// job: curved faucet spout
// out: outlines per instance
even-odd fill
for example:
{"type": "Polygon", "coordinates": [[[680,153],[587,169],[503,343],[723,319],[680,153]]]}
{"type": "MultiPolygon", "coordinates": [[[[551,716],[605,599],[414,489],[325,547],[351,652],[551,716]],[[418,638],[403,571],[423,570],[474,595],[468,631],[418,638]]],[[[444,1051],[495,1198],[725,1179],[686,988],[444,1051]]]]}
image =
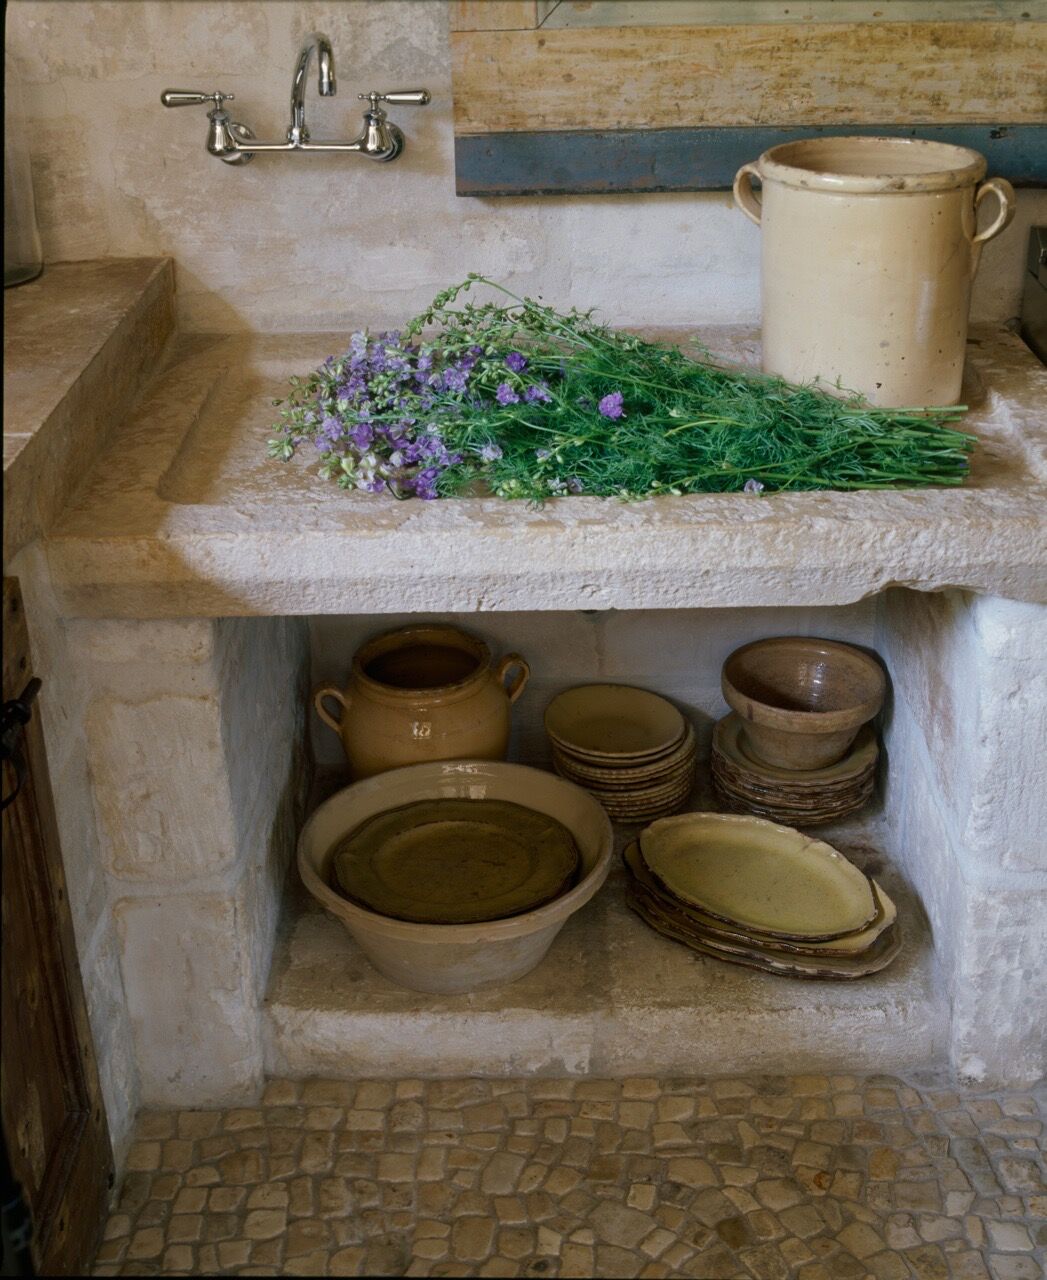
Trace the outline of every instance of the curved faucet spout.
{"type": "Polygon", "coordinates": [[[287,134],[288,143],[298,144],[308,142],[309,134],[305,124],[305,98],[306,84],[311,57],[316,51],[318,63],[318,87],[321,96],[334,96],[336,92],[336,81],[333,48],[328,37],[322,33],[314,32],[305,38],[301,47],[293,75],[291,94],[291,121],[287,134]]]}

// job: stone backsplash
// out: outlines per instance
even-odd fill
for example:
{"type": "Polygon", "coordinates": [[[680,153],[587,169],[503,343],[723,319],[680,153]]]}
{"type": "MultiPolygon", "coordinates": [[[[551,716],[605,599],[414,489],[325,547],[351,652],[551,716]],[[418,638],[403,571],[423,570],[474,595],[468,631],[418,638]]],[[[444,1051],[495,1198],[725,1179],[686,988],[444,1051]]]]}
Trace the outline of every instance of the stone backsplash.
{"type": "MultiPolygon", "coordinates": [[[[455,197],[447,4],[440,0],[384,0],[379,4],[126,0],[118,3],[14,1],[7,9],[7,37],[23,76],[45,259],[51,262],[109,256],[170,255],[176,259],[181,326],[199,331],[312,331],[399,324],[467,270],[481,271],[559,306],[595,306],[613,323],[642,325],[755,320],[759,314],[759,232],[733,207],[730,193],[492,199],[455,197]],[[286,126],[289,81],[300,38],[317,27],[333,40],[341,90],[334,101],[318,98],[314,79],[307,90],[307,117],[316,138],[356,137],[361,91],[423,85],[433,92],[432,106],[391,111],[407,135],[407,151],[394,165],[376,165],[352,156],[285,156],[262,158],[239,170],[206,155],[204,110],[164,111],[158,97],[166,86],[235,92],[235,106],[260,136],[280,137],[286,126]]],[[[1047,193],[1024,191],[1012,227],[987,247],[974,294],[974,318],[1003,321],[1017,313],[1028,226],[1047,220],[1047,193]]]]}

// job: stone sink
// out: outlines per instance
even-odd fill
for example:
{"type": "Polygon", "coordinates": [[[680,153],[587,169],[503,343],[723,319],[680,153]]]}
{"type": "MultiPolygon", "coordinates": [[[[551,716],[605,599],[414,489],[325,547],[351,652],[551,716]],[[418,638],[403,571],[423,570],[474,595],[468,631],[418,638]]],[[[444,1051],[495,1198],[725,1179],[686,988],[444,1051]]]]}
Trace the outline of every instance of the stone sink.
{"type": "MultiPolygon", "coordinates": [[[[700,495],[629,504],[590,498],[559,499],[538,510],[496,499],[401,502],[343,491],[318,477],[306,452],[287,464],[268,459],[265,446],[290,374],[307,372],[344,344],[345,335],[179,336],[141,400],[118,426],[53,531],[46,552],[62,605],[72,615],[138,617],[344,612],[346,599],[369,611],[682,607],[853,602],[897,583],[928,591],[951,586],[1022,600],[1047,600],[1047,373],[1017,337],[1001,327],[972,330],[966,394],[970,410],[963,425],[980,438],[968,484],[961,489],[808,493],[771,496],[700,495]]],[[[729,360],[758,364],[758,340],[751,328],[720,327],[656,335],[682,341],[692,336],[729,360]]]]}

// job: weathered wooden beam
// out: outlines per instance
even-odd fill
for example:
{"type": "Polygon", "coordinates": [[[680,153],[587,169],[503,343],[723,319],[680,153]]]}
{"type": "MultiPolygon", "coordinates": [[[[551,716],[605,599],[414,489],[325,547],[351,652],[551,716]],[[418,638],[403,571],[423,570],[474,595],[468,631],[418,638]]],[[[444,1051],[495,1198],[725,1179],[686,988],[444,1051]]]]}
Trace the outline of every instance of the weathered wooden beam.
{"type": "Polygon", "coordinates": [[[971,147],[987,156],[990,175],[1007,177],[1015,186],[1047,186],[1047,125],[891,125],[875,124],[837,128],[738,127],[559,132],[535,131],[458,137],[455,142],[457,195],[466,196],[501,196],[721,190],[730,188],[737,169],[776,143],[832,132],[929,138],[971,147]]]}
{"type": "Polygon", "coordinates": [[[452,32],[467,32],[522,29],[535,29],[539,24],[538,0],[452,0],[450,7],[450,23],[452,32]]]}
{"type": "Polygon", "coordinates": [[[998,20],[1029,18],[1034,7],[1043,9],[1043,0],[558,0],[552,24],[558,27],[606,27],[671,25],[692,26],[781,22],[796,24],[823,21],[844,22],[998,20]]]}
{"type": "Polygon", "coordinates": [[[734,25],[697,27],[541,28],[533,30],[461,31],[451,34],[456,133],[460,136],[528,131],[613,130],[713,126],[886,124],[1041,123],[1047,119],[1047,22],[972,21],[734,25]]]}

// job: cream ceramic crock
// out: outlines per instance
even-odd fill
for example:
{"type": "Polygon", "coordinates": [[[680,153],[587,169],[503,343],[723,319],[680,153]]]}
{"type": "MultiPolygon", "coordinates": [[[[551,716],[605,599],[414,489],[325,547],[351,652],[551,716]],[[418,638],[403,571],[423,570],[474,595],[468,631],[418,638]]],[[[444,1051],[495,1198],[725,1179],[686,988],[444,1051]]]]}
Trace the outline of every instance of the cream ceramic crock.
{"type": "Polygon", "coordinates": [[[512,704],[521,693],[529,676],[529,666],[518,654],[507,655],[495,666],[486,643],[451,626],[417,625],[385,633],[366,643],[354,656],[348,688],[326,686],[315,691],[313,701],[320,718],[340,736],[354,777],[365,778],[394,768],[433,761],[465,758],[503,760],[508,746],[512,704]],[[326,704],[330,699],[340,704],[341,716],[332,715],[326,704]],[[503,680],[514,667],[517,671],[507,688],[503,680]]]}
{"type": "Polygon", "coordinates": [[[346,787],[317,808],[303,828],[298,845],[298,867],[308,891],[345,926],[374,966],[390,980],[415,991],[453,994],[513,981],[537,966],[568,918],[584,906],[603,885],[611,865],[613,846],[611,823],[599,803],[582,789],[542,770],[498,762],[460,760],[401,769],[346,787]],[[344,836],[378,814],[422,799],[452,798],[509,800],[554,818],[571,832],[582,861],[577,885],[543,906],[512,917],[461,925],[413,923],[378,914],[350,901],[332,887],[331,862],[335,846],[344,836]]]}
{"type": "Polygon", "coordinates": [[[984,182],[985,157],[967,148],[920,139],[867,137],[821,137],[777,145],[738,171],[733,188],[737,204],[762,230],[763,369],[800,384],[819,379],[865,395],[871,403],[887,406],[951,405],[960,399],[971,287],[983,245],[1006,227],[1014,213],[1014,189],[1001,177],[984,182]],[[977,208],[992,193],[1000,204],[995,219],[980,233],[976,227],[977,208]],[[760,200],[752,192],[753,176],[763,184],[760,200]]]}

